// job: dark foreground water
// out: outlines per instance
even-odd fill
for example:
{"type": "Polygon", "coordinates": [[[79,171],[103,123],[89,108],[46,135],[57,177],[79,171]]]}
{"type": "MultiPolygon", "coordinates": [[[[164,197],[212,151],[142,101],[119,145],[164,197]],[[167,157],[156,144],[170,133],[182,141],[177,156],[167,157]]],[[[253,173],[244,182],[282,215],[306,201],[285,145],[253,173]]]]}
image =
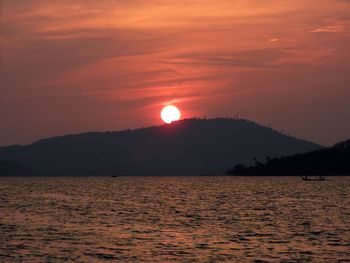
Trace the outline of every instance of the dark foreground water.
{"type": "Polygon", "coordinates": [[[284,178],[202,177],[151,177],[135,178],[121,177],[119,178],[0,178],[0,262],[59,262],[63,261],[86,262],[106,261],[117,262],[308,262],[350,262],[350,177],[335,177],[326,182],[304,182],[299,178],[288,177],[284,178]]]}

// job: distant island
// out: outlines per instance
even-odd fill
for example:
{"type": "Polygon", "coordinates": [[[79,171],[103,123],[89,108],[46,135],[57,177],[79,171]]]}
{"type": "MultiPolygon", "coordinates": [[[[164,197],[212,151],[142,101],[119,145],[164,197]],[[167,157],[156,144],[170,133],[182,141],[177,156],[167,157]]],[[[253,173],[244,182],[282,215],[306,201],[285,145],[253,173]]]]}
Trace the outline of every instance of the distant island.
{"type": "Polygon", "coordinates": [[[30,168],[18,162],[5,160],[0,160],[0,176],[28,176],[32,175],[30,168]]]}
{"type": "Polygon", "coordinates": [[[96,176],[127,175],[209,175],[222,174],[232,165],[241,163],[251,166],[253,158],[264,159],[268,156],[275,157],[308,152],[322,148],[322,146],[290,136],[247,120],[235,119],[215,118],[217,119],[188,119],[175,122],[171,124],[116,132],[95,132],[57,137],[41,140],[29,145],[19,146],[0,147],[0,160],[12,160],[30,168],[34,175],[65,176],[96,176]]]}
{"type": "Polygon", "coordinates": [[[247,167],[241,164],[236,165],[233,169],[228,170],[226,174],[235,175],[350,175],[350,139],[334,145],[333,147],[325,148],[302,154],[298,154],[290,156],[273,158],[272,159],[268,158],[265,164],[256,160],[255,166],[247,167]]]}

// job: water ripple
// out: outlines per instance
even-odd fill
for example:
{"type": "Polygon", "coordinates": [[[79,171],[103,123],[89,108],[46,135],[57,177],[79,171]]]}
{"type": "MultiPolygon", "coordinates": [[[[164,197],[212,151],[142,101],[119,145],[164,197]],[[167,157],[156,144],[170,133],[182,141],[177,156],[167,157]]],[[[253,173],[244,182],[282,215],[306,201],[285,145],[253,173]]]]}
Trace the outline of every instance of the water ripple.
{"type": "Polygon", "coordinates": [[[350,177],[335,177],[326,182],[303,182],[299,178],[287,177],[280,178],[204,177],[145,177],[135,178],[121,177],[119,178],[0,178],[0,262],[61,262],[65,261],[84,262],[106,261],[115,262],[294,262],[350,262],[350,177]]]}

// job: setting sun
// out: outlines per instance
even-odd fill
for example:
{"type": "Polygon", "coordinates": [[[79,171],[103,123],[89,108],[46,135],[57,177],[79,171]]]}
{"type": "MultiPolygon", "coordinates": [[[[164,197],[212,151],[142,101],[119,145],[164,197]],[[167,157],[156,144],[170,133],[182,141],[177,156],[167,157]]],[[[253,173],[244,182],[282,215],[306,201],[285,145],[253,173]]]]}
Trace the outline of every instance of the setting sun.
{"type": "Polygon", "coordinates": [[[161,118],[165,123],[169,124],[180,119],[181,115],[180,110],[175,106],[172,105],[168,105],[164,107],[161,112],[161,118]]]}

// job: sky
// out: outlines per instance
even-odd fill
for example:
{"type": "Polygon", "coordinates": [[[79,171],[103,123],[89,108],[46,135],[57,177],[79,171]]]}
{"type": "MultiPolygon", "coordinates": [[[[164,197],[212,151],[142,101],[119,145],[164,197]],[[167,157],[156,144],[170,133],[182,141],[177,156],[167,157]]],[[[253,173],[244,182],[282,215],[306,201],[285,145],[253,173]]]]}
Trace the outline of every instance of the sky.
{"type": "Polygon", "coordinates": [[[232,117],[237,115],[291,135],[325,145],[329,145],[350,137],[350,0],[342,0],[164,0],[0,0],[0,49],[0,145],[29,144],[41,138],[92,131],[111,131],[150,126],[161,124],[160,111],[164,105],[174,104],[180,108],[183,118],[200,117],[232,117]]]}

